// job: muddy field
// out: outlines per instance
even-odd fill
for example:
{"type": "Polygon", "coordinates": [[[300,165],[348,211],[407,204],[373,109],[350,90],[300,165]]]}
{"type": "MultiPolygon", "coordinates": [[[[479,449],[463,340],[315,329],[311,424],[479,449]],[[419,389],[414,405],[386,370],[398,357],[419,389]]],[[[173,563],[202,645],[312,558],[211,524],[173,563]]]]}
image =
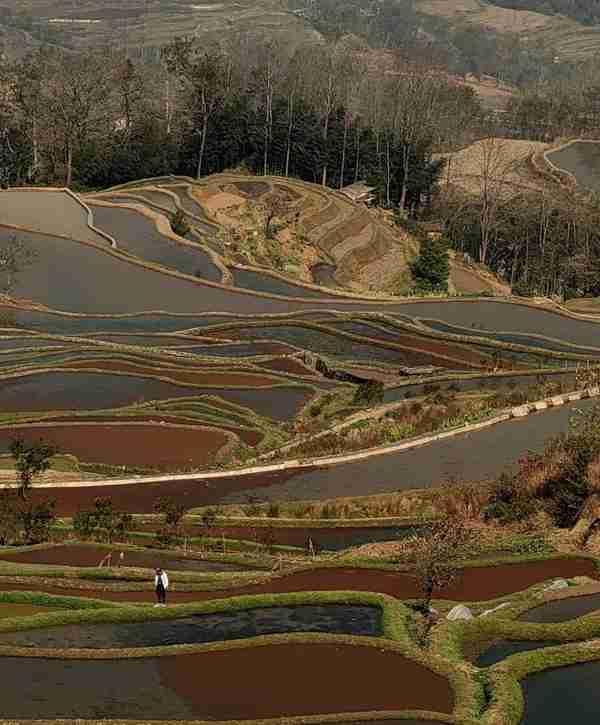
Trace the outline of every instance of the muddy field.
{"type": "Polygon", "coordinates": [[[176,496],[188,508],[214,504],[219,502],[244,503],[250,494],[264,500],[322,500],[342,496],[364,495],[437,486],[446,479],[473,481],[494,478],[515,467],[519,458],[527,452],[542,451],[550,437],[566,431],[575,410],[588,410],[596,404],[594,399],[567,405],[523,418],[509,421],[475,432],[461,435],[418,448],[372,457],[330,467],[318,467],[257,474],[233,475],[205,482],[189,480],[111,486],[109,481],[99,485],[71,488],[38,489],[31,494],[35,498],[46,498],[52,494],[57,498],[57,511],[67,516],[100,495],[110,495],[117,507],[134,513],[151,513],[154,502],[159,496],[176,496]],[[477,456],[473,456],[473,446],[477,446],[477,456]]]}
{"type": "Polygon", "coordinates": [[[453,704],[452,693],[447,680],[392,651],[369,647],[334,644],[288,644],[263,646],[170,657],[97,661],[0,657],[0,676],[4,685],[2,709],[4,718],[23,719],[83,718],[152,719],[249,719],[344,712],[393,711],[408,709],[422,709],[449,713],[453,704]]]}
{"type": "Polygon", "coordinates": [[[0,429],[0,450],[7,451],[11,441],[17,437],[33,442],[41,440],[53,445],[59,452],[75,455],[81,462],[121,465],[180,468],[184,466],[202,466],[212,462],[216,454],[228,441],[228,436],[221,430],[198,427],[174,427],[158,424],[129,423],[125,425],[114,422],[110,424],[58,424],[50,426],[23,426],[0,429]]]}
{"type": "Polygon", "coordinates": [[[5,550],[0,552],[0,561],[28,564],[59,565],[79,567],[98,567],[108,554],[112,554],[111,565],[115,567],[119,566],[154,569],[158,566],[168,570],[219,572],[249,570],[253,567],[223,562],[205,560],[194,557],[177,558],[159,551],[139,551],[120,548],[116,545],[112,547],[106,546],[63,544],[46,548],[37,548],[26,551],[10,552],[5,550]],[[123,559],[119,559],[122,551],[123,559]]]}
{"type": "MultiPolygon", "coordinates": [[[[415,580],[409,573],[401,573],[339,567],[339,568],[310,570],[279,577],[265,583],[212,591],[186,591],[184,586],[178,585],[169,592],[169,602],[178,603],[223,598],[234,596],[301,591],[367,591],[383,593],[401,599],[413,599],[422,597],[415,580]]],[[[531,562],[524,562],[487,567],[483,566],[466,568],[454,585],[447,589],[433,593],[435,597],[462,602],[485,601],[516,592],[543,581],[558,577],[588,576],[598,577],[593,562],[586,559],[556,559],[531,562]]],[[[150,601],[153,597],[153,591],[136,589],[125,590],[82,588],[74,587],[70,584],[65,588],[36,581],[15,584],[0,578],[0,591],[23,590],[35,591],[40,590],[54,594],[95,597],[113,601],[150,601]]]]}
{"type": "Polygon", "coordinates": [[[0,407],[5,412],[108,409],[127,406],[135,402],[193,396],[199,394],[197,389],[153,379],[128,375],[115,375],[114,374],[83,372],[49,372],[8,379],[0,381],[0,407]]]}

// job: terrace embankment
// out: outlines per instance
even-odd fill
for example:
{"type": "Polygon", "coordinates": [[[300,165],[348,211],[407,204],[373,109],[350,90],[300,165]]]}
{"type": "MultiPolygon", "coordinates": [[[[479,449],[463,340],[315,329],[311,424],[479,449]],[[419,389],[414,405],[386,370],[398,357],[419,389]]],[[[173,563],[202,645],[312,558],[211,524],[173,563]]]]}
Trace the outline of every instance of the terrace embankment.
{"type": "MultiPolygon", "coordinates": [[[[236,473],[213,479],[185,479],[113,485],[109,481],[93,486],[53,488],[52,493],[58,500],[58,512],[68,516],[100,495],[110,495],[120,508],[134,513],[151,513],[155,499],[164,495],[177,496],[189,508],[225,501],[243,501],[250,495],[257,495],[266,500],[320,500],[343,496],[356,496],[436,486],[447,479],[474,481],[492,478],[515,467],[519,458],[527,452],[543,452],[549,438],[567,430],[574,411],[591,409],[595,404],[595,399],[588,399],[517,419],[506,421],[483,429],[437,441],[417,448],[382,453],[374,451],[367,455],[357,455],[336,465],[319,466],[315,464],[308,467],[248,474],[236,473]]],[[[39,488],[32,493],[33,498],[46,498],[51,491],[39,488]]]]}
{"type": "Polygon", "coordinates": [[[252,568],[241,565],[206,560],[192,556],[180,558],[157,551],[134,550],[129,547],[84,545],[75,545],[66,544],[11,552],[10,549],[0,551],[0,562],[47,565],[64,565],[76,567],[98,567],[107,554],[112,553],[112,565],[153,569],[158,566],[170,570],[214,572],[237,571],[252,568]],[[123,552],[123,559],[118,558],[123,552]]]}
{"type": "MultiPolygon", "coordinates": [[[[208,591],[183,591],[183,586],[176,586],[169,594],[171,602],[178,603],[231,597],[233,596],[302,591],[367,591],[387,594],[400,599],[420,598],[421,594],[415,578],[408,572],[393,572],[369,569],[342,567],[302,571],[269,579],[262,583],[208,591]]],[[[466,602],[490,600],[519,591],[539,582],[555,577],[598,576],[593,560],[580,558],[557,558],[537,561],[518,562],[493,566],[464,567],[459,578],[451,587],[434,593],[437,598],[466,602]]],[[[36,591],[73,596],[86,596],[114,601],[144,601],[152,597],[152,592],[138,589],[90,588],[87,580],[85,587],[77,588],[72,579],[65,583],[67,588],[49,583],[53,580],[33,580],[25,582],[21,579],[15,584],[3,577],[0,581],[0,591],[23,590],[36,591]]]]}

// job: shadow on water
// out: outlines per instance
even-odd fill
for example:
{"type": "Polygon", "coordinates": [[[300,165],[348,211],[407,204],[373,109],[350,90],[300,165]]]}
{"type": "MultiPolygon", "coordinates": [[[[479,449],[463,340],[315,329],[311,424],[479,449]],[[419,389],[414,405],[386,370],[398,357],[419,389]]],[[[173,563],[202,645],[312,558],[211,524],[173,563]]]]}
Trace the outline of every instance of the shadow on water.
{"type": "Polygon", "coordinates": [[[528,611],[518,618],[522,621],[537,623],[558,623],[570,620],[600,610],[600,593],[596,594],[571,597],[552,601],[528,611]]]}
{"type": "Polygon", "coordinates": [[[381,635],[380,610],[375,607],[341,605],[303,606],[265,608],[226,613],[195,615],[176,619],[130,623],[83,625],[68,625],[17,632],[4,633],[0,635],[0,643],[18,646],[52,648],[127,648],[172,645],[190,643],[204,643],[240,639],[266,635],[300,632],[314,632],[376,637],[381,635]]]}
{"type": "Polygon", "coordinates": [[[522,641],[502,640],[495,643],[483,652],[477,659],[475,663],[478,667],[488,667],[516,653],[531,651],[560,644],[559,642],[549,641],[522,641]]]}
{"type": "Polygon", "coordinates": [[[596,725],[600,720],[600,690],[597,685],[600,680],[600,662],[588,662],[549,670],[529,676],[521,682],[525,701],[525,712],[521,725],[561,725],[570,722],[580,725],[596,725]]]}

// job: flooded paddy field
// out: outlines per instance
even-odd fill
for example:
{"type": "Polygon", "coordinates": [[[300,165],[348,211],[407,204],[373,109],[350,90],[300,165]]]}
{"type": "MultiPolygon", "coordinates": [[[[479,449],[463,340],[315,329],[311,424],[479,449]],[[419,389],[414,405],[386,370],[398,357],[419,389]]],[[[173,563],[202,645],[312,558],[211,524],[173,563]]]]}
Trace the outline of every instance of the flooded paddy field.
{"type": "Polygon", "coordinates": [[[449,713],[454,701],[448,681],[393,651],[372,647],[335,644],[306,644],[294,643],[241,648],[170,657],[100,660],[0,657],[0,675],[4,684],[2,708],[4,717],[18,719],[86,718],[149,719],[251,719],[298,715],[313,715],[346,712],[394,711],[417,708],[449,713]],[[298,687],[298,682],[308,671],[312,674],[303,687],[298,687]]]}
{"type": "Polygon", "coordinates": [[[0,550],[0,561],[28,564],[47,565],[60,565],[76,567],[96,567],[111,552],[113,566],[122,562],[123,566],[153,569],[158,566],[171,570],[211,572],[244,570],[252,567],[222,562],[206,560],[192,556],[179,558],[156,550],[134,550],[115,546],[106,546],[74,544],[62,544],[46,547],[39,547],[16,551],[0,550]],[[122,551],[123,559],[118,558],[122,551]]]}
{"type": "Polygon", "coordinates": [[[594,399],[566,405],[522,418],[508,421],[468,434],[463,434],[413,449],[374,455],[327,467],[312,466],[262,473],[233,473],[209,482],[208,487],[197,480],[186,480],[113,486],[107,481],[100,485],[61,489],[57,506],[61,513],[68,514],[100,495],[110,495],[117,506],[133,512],[150,514],[155,498],[166,495],[180,496],[188,508],[224,502],[244,502],[250,494],[264,500],[322,500],[340,496],[363,495],[408,489],[437,486],[446,479],[454,477],[463,480],[482,480],[498,476],[504,471],[514,469],[520,457],[528,451],[542,451],[548,438],[566,431],[574,410],[589,410],[594,404],[594,399]],[[475,443],[478,447],[478,456],[471,455],[475,443]]]}
{"type": "Polygon", "coordinates": [[[489,647],[478,657],[475,663],[478,667],[488,667],[493,665],[512,655],[523,652],[534,651],[546,647],[551,647],[559,644],[561,642],[549,641],[511,640],[500,640],[489,647]]]}
{"type": "Polygon", "coordinates": [[[595,594],[576,596],[558,599],[547,603],[529,610],[518,618],[522,621],[537,623],[554,623],[565,622],[600,610],[600,594],[595,594]]]}
{"type": "MultiPolygon", "coordinates": [[[[419,599],[422,595],[415,579],[410,573],[346,567],[336,567],[300,571],[284,576],[275,577],[263,583],[206,591],[188,591],[181,585],[169,593],[169,602],[179,603],[229,598],[233,596],[318,591],[361,591],[384,593],[399,599],[419,599]]],[[[486,601],[517,592],[543,581],[558,577],[597,576],[595,566],[590,560],[573,558],[520,562],[490,566],[465,567],[456,582],[448,588],[434,592],[434,597],[463,602],[486,601]]],[[[14,583],[0,580],[0,591],[39,590],[52,594],[61,593],[71,596],[84,596],[112,601],[135,602],[150,600],[154,593],[150,591],[77,587],[75,583],[65,589],[48,583],[41,585],[37,582],[14,583]]]]}
{"type": "Polygon", "coordinates": [[[187,245],[165,236],[158,231],[153,220],[131,209],[97,206],[92,206],[95,223],[117,241],[117,246],[140,258],[159,264],[185,274],[215,282],[221,282],[222,274],[207,252],[197,245],[187,245]]]}
{"type": "Polygon", "coordinates": [[[0,645],[65,649],[69,648],[102,649],[148,647],[182,644],[199,644],[248,638],[265,635],[308,632],[376,637],[382,635],[380,610],[376,607],[328,604],[319,606],[304,605],[283,607],[272,607],[241,610],[229,613],[201,614],[172,619],[150,620],[143,622],[87,625],[83,624],[48,627],[0,634],[0,645]]]}
{"type": "Polygon", "coordinates": [[[56,423],[46,426],[24,426],[0,428],[0,451],[8,452],[11,441],[18,437],[32,443],[41,439],[63,453],[74,455],[80,462],[105,464],[118,466],[122,465],[165,468],[178,470],[186,466],[205,466],[212,462],[215,456],[228,442],[229,438],[223,431],[199,426],[176,427],[157,424],[128,422],[124,423],[114,420],[109,423],[56,423]]]}
{"type": "Polygon", "coordinates": [[[573,722],[579,725],[596,725],[600,718],[600,693],[598,686],[600,675],[600,662],[589,662],[548,670],[530,675],[521,681],[525,702],[525,712],[521,725],[559,725],[566,722],[573,722]]]}
{"type": "Polygon", "coordinates": [[[600,191],[600,143],[593,141],[578,141],[546,154],[548,158],[555,166],[568,172],[574,176],[579,186],[591,191],[600,191]]]}

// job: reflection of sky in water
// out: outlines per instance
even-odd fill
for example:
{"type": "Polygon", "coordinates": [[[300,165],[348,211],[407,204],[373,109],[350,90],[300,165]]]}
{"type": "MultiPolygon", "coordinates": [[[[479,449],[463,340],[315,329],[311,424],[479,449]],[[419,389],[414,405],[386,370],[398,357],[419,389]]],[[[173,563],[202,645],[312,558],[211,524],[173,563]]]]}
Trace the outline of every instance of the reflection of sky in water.
{"type": "Polygon", "coordinates": [[[596,192],[600,192],[600,143],[592,142],[576,142],[563,149],[547,154],[548,159],[556,166],[569,172],[575,176],[578,184],[596,192]]]}

